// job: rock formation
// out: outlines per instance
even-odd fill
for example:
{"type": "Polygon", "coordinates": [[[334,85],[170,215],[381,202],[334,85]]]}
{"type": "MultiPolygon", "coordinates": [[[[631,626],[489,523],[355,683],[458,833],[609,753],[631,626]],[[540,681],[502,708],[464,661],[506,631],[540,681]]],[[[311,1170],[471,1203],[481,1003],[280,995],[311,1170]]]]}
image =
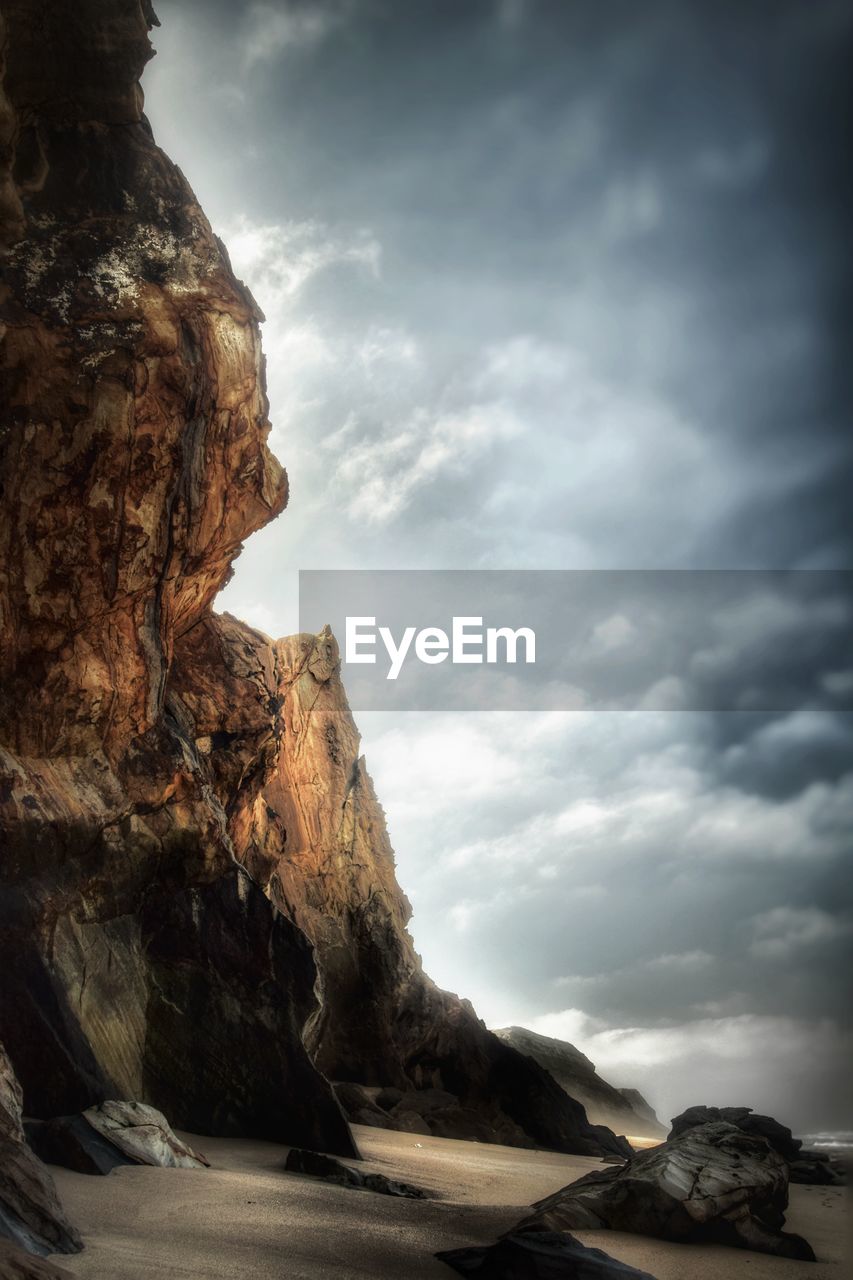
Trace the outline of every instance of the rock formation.
{"type": "Polygon", "coordinates": [[[0,240],[5,252],[0,311],[0,485],[0,1033],[24,1090],[25,1111],[37,1121],[72,1115],[110,1099],[139,1099],[160,1109],[174,1126],[200,1133],[254,1135],[353,1157],[357,1150],[328,1078],[396,1088],[420,1102],[430,1086],[451,1096],[428,1130],[593,1154],[628,1150],[609,1131],[594,1127],[544,1070],[488,1033],[469,1004],[436,989],[424,975],[406,929],[409,907],[396,882],[392,852],[339,679],[336,647],[328,635],[273,642],[210,607],[247,535],[275,517],[286,505],[286,476],[265,445],[269,428],[257,305],[239,282],[182,174],[155,145],[143,112],[139,76],[151,52],[149,0],[3,0],[3,86],[0,101],[0,240]]]}
{"type": "Polygon", "coordinates": [[[724,1244],[803,1261],[815,1261],[812,1249],[803,1238],[782,1231],[788,1200],[788,1172],[784,1159],[761,1137],[750,1135],[723,1121],[690,1129],[658,1146],[636,1154],[623,1168],[596,1170],[533,1206],[533,1214],[520,1224],[518,1231],[613,1229],[682,1242],[702,1242],[724,1244]]]}
{"type": "Polygon", "coordinates": [[[495,1034],[516,1050],[533,1058],[550,1073],[565,1092],[583,1105],[591,1121],[614,1128],[618,1132],[632,1136],[664,1139],[667,1131],[657,1118],[653,1110],[637,1090],[616,1089],[600,1076],[591,1060],[570,1043],[538,1034],[522,1027],[513,1026],[496,1030],[495,1034]]]}
{"type": "Polygon", "coordinates": [[[415,1199],[429,1198],[424,1190],[411,1184],[392,1179],[381,1173],[369,1173],[322,1154],[292,1147],[285,1163],[285,1171],[322,1179],[346,1187],[369,1191],[398,1198],[415,1199]]]}
{"type": "Polygon", "coordinates": [[[802,1140],[794,1138],[791,1130],[771,1117],[754,1113],[750,1107],[736,1107],[718,1108],[699,1105],[691,1107],[672,1120],[671,1137],[676,1136],[698,1126],[721,1121],[734,1125],[744,1132],[762,1137],[787,1162],[790,1182],[812,1185],[842,1185],[845,1180],[843,1171],[835,1167],[827,1154],[817,1151],[804,1150],[802,1140]]]}
{"type": "Polygon", "coordinates": [[[150,1106],[134,1102],[108,1101],[77,1116],[59,1117],[44,1122],[30,1121],[25,1128],[31,1147],[43,1161],[91,1174],[105,1174],[122,1165],[144,1165],[175,1168],[204,1168],[210,1166],[205,1157],[181,1141],[160,1112],[150,1106]]]}
{"type": "Polygon", "coordinates": [[[316,971],[309,944],[236,863],[224,812],[187,725],[171,710],[173,654],[182,637],[206,616],[244,537],[276,515],[287,501],[285,475],[265,445],[268,428],[257,306],[237,280],[182,174],[155,146],[143,113],[139,76],[151,52],[147,33],[154,16],[146,0],[5,1],[5,156],[3,338],[0,360],[2,509],[0,513],[0,822],[3,834],[0,909],[0,1030],[24,1088],[27,1112],[41,1118],[75,1112],[108,1098],[145,1098],[181,1127],[220,1133],[253,1133],[353,1153],[352,1139],[334,1096],[302,1045],[301,1029],[314,1008],[316,971]]]}
{"type": "Polygon", "coordinates": [[[655,1280],[649,1274],[611,1257],[599,1249],[586,1247],[567,1232],[529,1232],[524,1234],[506,1236],[492,1246],[457,1249],[436,1254],[437,1258],[461,1275],[475,1277],[479,1280],[655,1280]]]}
{"type": "MultiPolygon", "coordinates": [[[[52,1252],[74,1253],[81,1248],[80,1238],[66,1218],[59,1202],[52,1177],[27,1146],[23,1127],[21,1091],[5,1051],[0,1044],[0,1237],[32,1253],[45,1254],[52,1252]]],[[[4,1262],[0,1256],[0,1277],[4,1264],[13,1276],[14,1255],[7,1254],[4,1262]]]]}
{"type": "MultiPolygon", "coordinates": [[[[199,750],[212,750],[237,855],[283,913],[296,922],[315,945],[322,996],[306,1037],[317,1065],[333,1080],[399,1090],[382,1110],[392,1126],[417,1132],[543,1147],[588,1154],[630,1155],[630,1146],[603,1127],[590,1125],[582,1106],[564,1093],[545,1069],[489,1033],[468,1002],[440,990],[425,975],[406,927],[411,909],[398,884],[383,812],[360,753],[360,741],[341,682],[339,649],[331,633],[295,636],[266,646],[262,637],[228,618],[210,620],[187,635],[177,653],[175,677],[190,719],[206,734],[199,750]],[[276,764],[260,791],[240,783],[240,750],[228,707],[244,704],[252,697],[267,714],[278,745],[276,764]],[[217,700],[207,678],[228,649],[234,695],[225,704],[217,700]]],[[[367,1119],[363,1094],[354,1111],[367,1119]]]]}

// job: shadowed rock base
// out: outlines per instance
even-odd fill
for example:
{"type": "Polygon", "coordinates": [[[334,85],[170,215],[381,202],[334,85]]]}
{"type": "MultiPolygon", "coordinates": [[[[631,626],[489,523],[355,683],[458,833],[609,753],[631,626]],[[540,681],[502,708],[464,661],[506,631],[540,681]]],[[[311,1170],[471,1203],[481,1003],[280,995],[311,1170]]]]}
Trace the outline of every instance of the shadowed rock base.
{"type": "Polygon", "coordinates": [[[71,1273],[45,1258],[35,1256],[4,1240],[0,1240],[0,1280],[72,1280],[71,1273]]]}
{"type": "Polygon", "coordinates": [[[461,1275],[475,1277],[479,1280],[655,1280],[651,1276],[611,1257],[600,1250],[586,1247],[568,1233],[548,1232],[533,1232],[522,1235],[510,1235],[490,1247],[462,1249],[439,1253],[435,1256],[461,1275]]]}
{"type": "Polygon", "coordinates": [[[289,1152],[285,1165],[286,1171],[320,1178],[340,1185],[406,1199],[423,1199],[428,1198],[423,1190],[410,1184],[390,1179],[381,1174],[372,1174],[348,1167],[338,1160],[319,1153],[294,1148],[289,1152]]]}
{"type": "MultiPolygon", "coordinates": [[[[0,150],[0,242],[4,246],[0,383],[5,425],[0,435],[0,926],[0,1032],[24,1090],[27,1115],[43,1119],[78,1113],[107,1099],[144,1099],[193,1132],[262,1136],[356,1154],[346,1119],[302,1043],[303,1028],[317,1008],[313,951],[299,927],[283,917],[237,861],[213,767],[172,678],[175,650],[182,636],[206,618],[245,537],[275,517],[287,502],[286,476],[265,445],[270,428],[257,304],[239,281],[180,170],[156,147],[142,110],[141,71],[152,54],[147,31],[155,19],[148,0],[4,0],[3,146],[0,150]]],[[[251,705],[241,721],[239,784],[256,795],[271,767],[265,740],[272,711],[251,705]]],[[[229,702],[229,663],[240,665],[239,648],[217,666],[219,701],[229,702]]]]}
{"type": "Polygon", "coordinates": [[[80,1250],[82,1243],[78,1234],[68,1221],[60,1204],[51,1175],[27,1145],[22,1124],[20,1089],[4,1049],[0,1043],[0,1235],[26,1251],[44,1255],[52,1252],[73,1253],[80,1250]]]}
{"type": "Polygon", "coordinates": [[[146,1105],[132,1102],[107,1102],[78,1116],[60,1117],[48,1122],[30,1121],[25,1128],[32,1148],[45,1161],[88,1174],[107,1174],[120,1165],[145,1165],[176,1168],[209,1168],[209,1162],[178,1139],[161,1113],[146,1105]]]}

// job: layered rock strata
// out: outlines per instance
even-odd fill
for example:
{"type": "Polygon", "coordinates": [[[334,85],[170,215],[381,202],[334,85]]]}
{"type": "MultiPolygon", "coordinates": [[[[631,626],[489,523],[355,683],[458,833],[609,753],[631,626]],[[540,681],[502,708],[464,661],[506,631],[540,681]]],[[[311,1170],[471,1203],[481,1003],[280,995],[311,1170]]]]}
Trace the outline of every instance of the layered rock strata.
{"type": "Polygon", "coordinates": [[[235,859],[225,813],[193,738],[170,710],[170,677],[176,644],[208,613],[244,537],[278,514],[286,502],[285,474],[267,449],[268,420],[257,306],[238,280],[180,171],[156,148],[143,113],[139,76],[150,55],[151,6],[139,0],[83,0],[75,5],[4,0],[5,67],[0,156],[5,164],[2,236],[6,248],[2,302],[0,473],[0,817],[3,837],[0,892],[0,1030],[24,1087],[27,1111],[39,1118],[79,1111],[106,1098],[145,1098],[180,1126],[220,1133],[254,1133],[352,1153],[352,1138],[331,1090],[303,1048],[301,1030],[314,1008],[316,972],[310,945],[299,929],[277,911],[235,859]]]}
{"type": "Polygon", "coordinates": [[[521,1232],[612,1229],[687,1243],[717,1243],[804,1261],[815,1261],[811,1246],[802,1237],[783,1231],[788,1200],[788,1171],[784,1159],[763,1139],[722,1121],[687,1130],[656,1147],[637,1154],[623,1168],[594,1171],[533,1206],[533,1213],[518,1226],[521,1232]]]}
{"type": "Polygon", "coordinates": [[[183,637],[177,647],[173,678],[181,716],[201,734],[195,746],[209,760],[238,857],[284,915],[295,921],[314,944],[320,976],[320,1005],[307,1025],[306,1038],[317,1066],[331,1079],[368,1086],[375,1096],[357,1095],[352,1108],[359,1119],[420,1132],[594,1154],[630,1155],[630,1146],[603,1127],[589,1124],[582,1105],[567,1096],[545,1069],[489,1033],[468,1002],[438,989],[425,975],[407,928],[411,908],[398,884],[384,816],[360,751],[360,739],[341,684],[338,645],[329,631],[272,642],[227,616],[208,618],[183,637]],[[263,758],[264,785],[256,787],[257,759],[263,758]]]}
{"type": "Polygon", "coordinates": [[[174,1126],[196,1132],[252,1135],[351,1156],[355,1145],[328,1078],[396,1088],[431,1131],[595,1154],[628,1150],[609,1131],[594,1127],[544,1070],[488,1033],[468,1003],[438,990],[424,975],[406,928],[409,907],[397,884],[390,844],[341,686],[336,648],[328,634],[274,642],[210,608],[246,536],[276,516],[286,504],[286,476],[265,445],[269,429],[257,305],[238,280],[180,171],[157,149],[142,111],[139,75],[150,54],[148,0],[6,1],[0,115],[0,241],[5,246],[0,363],[0,834],[0,1029],[35,1120],[78,1113],[107,1099],[139,1099],[160,1109],[174,1126]]]}

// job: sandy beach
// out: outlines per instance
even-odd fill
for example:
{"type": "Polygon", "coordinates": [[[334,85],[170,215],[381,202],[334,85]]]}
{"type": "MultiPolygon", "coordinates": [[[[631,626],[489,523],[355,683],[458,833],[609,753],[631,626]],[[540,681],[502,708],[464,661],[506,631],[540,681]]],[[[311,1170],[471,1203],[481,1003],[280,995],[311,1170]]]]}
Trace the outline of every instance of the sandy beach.
{"type": "MultiPolygon", "coordinates": [[[[210,1171],[123,1168],[102,1179],[54,1169],[62,1201],[86,1240],[83,1254],[59,1260],[72,1274],[92,1280],[278,1280],[418,1280],[429,1277],[449,1279],[453,1273],[432,1256],[438,1250],[491,1242],[515,1223],[529,1205],[599,1164],[597,1160],[355,1127],[367,1169],[415,1183],[437,1197],[427,1201],[404,1200],[343,1188],[282,1171],[288,1148],[254,1141],[211,1139],[182,1134],[213,1162],[210,1171]]],[[[664,1280],[845,1280],[849,1258],[849,1190],[793,1186],[787,1228],[804,1235],[814,1246],[817,1264],[780,1260],[755,1253],[717,1247],[682,1246],[613,1232],[577,1232],[581,1239],[664,1280]]]]}

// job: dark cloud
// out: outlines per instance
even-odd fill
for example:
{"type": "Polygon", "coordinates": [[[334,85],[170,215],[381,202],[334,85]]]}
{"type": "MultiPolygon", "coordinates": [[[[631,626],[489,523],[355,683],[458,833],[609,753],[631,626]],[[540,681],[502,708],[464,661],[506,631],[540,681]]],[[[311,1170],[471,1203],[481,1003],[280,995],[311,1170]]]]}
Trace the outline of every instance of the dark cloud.
{"type": "MultiPolygon", "coordinates": [[[[629,0],[565,4],[560,0],[312,0],[303,3],[159,0],[158,56],[144,80],[156,136],[184,168],[265,309],[275,446],[290,470],[294,497],[285,518],[250,541],[225,605],[276,634],[294,629],[294,568],[845,568],[851,561],[850,317],[850,7],[842,2],[629,0]]],[[[415,912],[415,937],[436,977],[476,998],[488,1017],[580,1037],[604,1067],[646,1087],[665,1109],[694,1101],[755,1102],[810,1125],[842,1120],[844,968],[850,949],[851,719],[815,687],[816,654],[831,632],[806,608],[770,665],[745,625],[717,637],[705,678],[785,689],[785,709],[772,713],[363,718],[366,738],[415,912]]]]}

